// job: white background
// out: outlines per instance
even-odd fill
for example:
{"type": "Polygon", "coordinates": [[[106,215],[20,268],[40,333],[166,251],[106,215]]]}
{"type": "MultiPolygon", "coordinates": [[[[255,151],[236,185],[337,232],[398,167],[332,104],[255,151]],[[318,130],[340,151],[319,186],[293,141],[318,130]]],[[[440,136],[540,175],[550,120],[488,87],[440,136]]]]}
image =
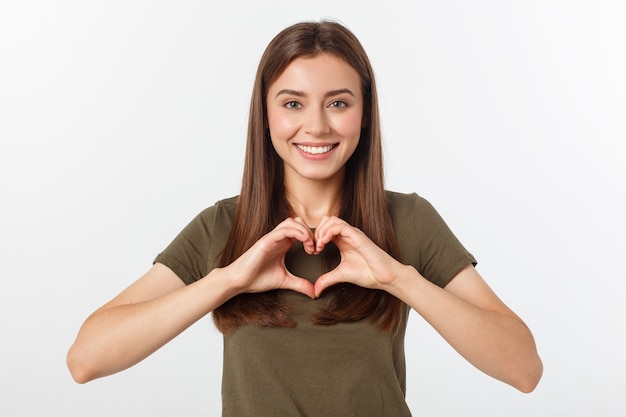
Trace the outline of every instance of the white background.
{"type": "Polygon", "coordinates": [[[0,416],[208,416],[220,414],[221,339],[208,316],[144,362],[123,373],[83,385],[75,385],[65,367],[65,354],[84,318],[148,269],[153,258],[199,210],[239,191],[249,98],[258,58],[275,33],[296,21],[333,17],[351,27],[368,51],[378,78],[385,145],[388,189],[417,193],[429,199],[479,261],[479,269],[494,289],[532,328],[545,365],[544,378],[535,392],[527,396],[478,372],[457,355],[419,316],[413,315],[407,338],[408,384],[407,399],[415,416],[618,416],[626,413],[623,395],[626,384],[625,232],[626,46],[625,5],[620,1],[494,1],[299,2],[235,1],[222,3],[198,1],[5,1],[0,7],[0,310],[0,416]]]}

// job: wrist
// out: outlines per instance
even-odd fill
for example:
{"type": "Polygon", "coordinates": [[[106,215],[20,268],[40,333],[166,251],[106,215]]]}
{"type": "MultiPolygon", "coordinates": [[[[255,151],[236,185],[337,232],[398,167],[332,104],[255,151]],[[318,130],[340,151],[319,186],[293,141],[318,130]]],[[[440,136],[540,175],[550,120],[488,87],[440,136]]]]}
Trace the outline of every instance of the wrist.
{"type": "Polygon", "coordinates": [[[202,280],[210,283],[210,285],[221,289],[222,295],[225,301],[238,295],[245,292],[245,288],[240,285],[235,278],[234,272],[230,266],[215,268],[202,280]]]}
{"type": "Polygon", "coordinates": [[[382,289],[400,299],[404,299],[404,297],[410,289],[410,283],[415,281],[415,277],[420,275],[413,266],[404,264],[397,262],[394,272],[393,279],[390,280],[382,289]]]}

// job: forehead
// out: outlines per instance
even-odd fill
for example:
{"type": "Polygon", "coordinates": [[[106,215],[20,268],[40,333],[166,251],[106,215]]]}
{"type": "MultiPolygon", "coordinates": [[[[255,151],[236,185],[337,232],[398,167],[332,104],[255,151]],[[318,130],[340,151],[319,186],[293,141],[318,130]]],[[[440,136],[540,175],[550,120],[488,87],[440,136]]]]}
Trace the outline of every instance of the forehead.
{"type": "Polygon", "coordinates": [[[268,93],[285,88],[305,92],[318,90],[327,91],[348,88],[352,90],[355,94],[360,93],[360,77],[356,70],[344,60],[331,54],[322,53],[314,56],[299,57],[291,62],[268,88],[268,93]]]}

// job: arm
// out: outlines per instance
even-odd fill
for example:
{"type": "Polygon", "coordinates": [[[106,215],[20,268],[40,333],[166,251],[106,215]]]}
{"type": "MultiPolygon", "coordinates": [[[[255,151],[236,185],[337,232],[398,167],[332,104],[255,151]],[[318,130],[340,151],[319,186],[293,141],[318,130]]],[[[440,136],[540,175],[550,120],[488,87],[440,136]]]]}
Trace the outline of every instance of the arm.
{"type": "Polygon", "coordinates": [[[239,258],[227,267],[213,269],[207,276],[187,286],[165,265],[157,263],[142,277],[109,302],[90,315],[81,328],[67,355],[67,363],[73,377],[77,382],[82,383],[121,371],[139,362],[161,347],[195,322],[237,294],[245,292],[260,292],[278,288],[295,290],[313,297],[313,286],[309,281],[292,275],[284,267],[284,256],[295,240],[300,240],[309,251],[313,250],[312,233],[300,220],[288,219],[262,238],[239,258]]]}
{"type": "Polygon", "coordinates": [[[385,286],[386,290],[408,304],[438,331],[446,341],[466,359],[480,370],[493,377],[511,385],[523,392],[532,392],[542,376],[542,362],[538,355],[532,334],[524,322],[502,302],[483,280],[473,266],[469,265],[456,275],[450,283],[443,289],[426,280],[413,267],[401,266],[401,271],[394,281],[385,286]]]}
{"type": "Polygon", "coordinates": [[[315,285],[315,294],[319,295],[326,288],[340,282],[350,282],[363,287],[384,290],[395,296],[410,306],[430,323],[454,349],[480,370],[525,392],[530,392],[535,388],[542,374],[542,364],[537,352],[532,334],[526,326],[495,294],[482,279],[476,270],[470,265],[461,270],[443,290],[426,279],[414,267],[401,264],[378,247],[362,232],[337,218],[327,218],[322,221],[316,232],[316,252],[320,252],[328,241],[334,241],[341,252],[341,261],[338,267],[318,279],[315,285]]]}
{"type": "Polygon", "coordinates": [[[165,344],[192,324],[234,295],[225,281],[225,275],[219,270],[212,271],[207,277],[187,286],[168,267],[157,263],[142,277],[109,302],[90,315],[82,326],[75,341],[67,354],[67,363],[73,377],[77,382],[82,383],[121,371],[139,362],[165,344]]]}

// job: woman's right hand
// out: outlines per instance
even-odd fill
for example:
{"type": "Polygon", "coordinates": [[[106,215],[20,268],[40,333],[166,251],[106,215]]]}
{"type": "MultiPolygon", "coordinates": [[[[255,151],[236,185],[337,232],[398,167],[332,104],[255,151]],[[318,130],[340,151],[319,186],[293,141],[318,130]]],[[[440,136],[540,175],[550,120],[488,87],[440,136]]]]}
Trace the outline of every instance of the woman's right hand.
{"type": "Polygon", "coordinates": [[[298,277],[289,272],[285,265],[285,255],[296,240],[302,242],[305,251],[310,254],[315,254],[315,243],[313,233],[303,220],[299,218],[288,218],[267,234],[260,239],[234,262],[223,269],[229,276],[234,289],[239,293],[257,293],[277,289],[287,289],[299,292],[313,298],[315,297],[313,284],[304,278],[298,277]]]}

